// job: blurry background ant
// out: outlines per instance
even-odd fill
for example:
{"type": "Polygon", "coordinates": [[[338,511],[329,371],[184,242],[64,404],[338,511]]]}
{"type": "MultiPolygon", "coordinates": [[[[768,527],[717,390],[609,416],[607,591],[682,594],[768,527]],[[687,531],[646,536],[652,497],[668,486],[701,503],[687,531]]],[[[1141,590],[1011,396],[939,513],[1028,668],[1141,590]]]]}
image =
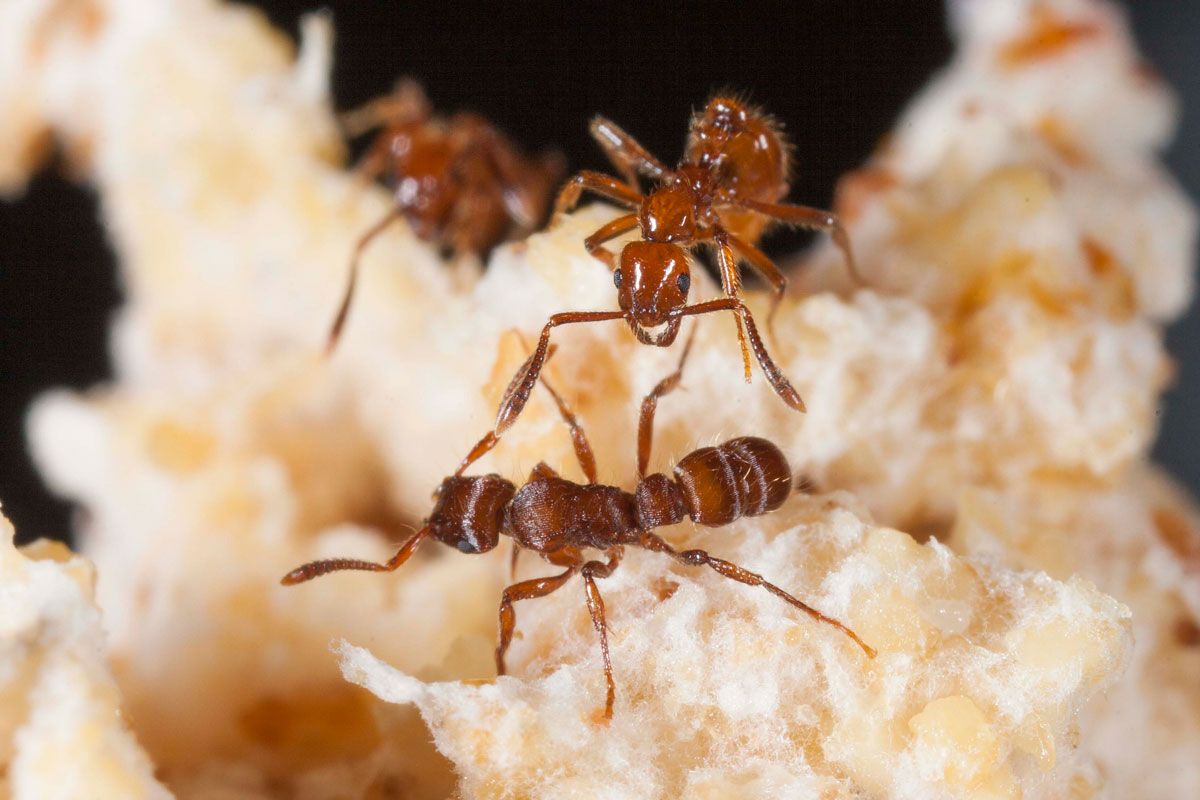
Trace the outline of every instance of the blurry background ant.
{"type": "Polygon", "coordinates": [[[612,575],[622,559],[625,546],[637,547],[666,555],[687,566],[707,566],[723,576],[750,586],[760,586],[818,621],[839,629],[873,659],[877,652],[843,624],[823,614],[757,574],[698,549],[679,551],[652,531],[656,528],[677,523],[687,517],[700,526],[721,527],[743,517],[763,515],[780,507],[793,489],[790,465],[776,445],[759,437],[741,437],[690,452],[675,465],[672,478],[662,473],[647,475],[657,401],[679,385],[691,342],[689,338],[677,370],[654,387],[642,402],[637,442],[639,482],[632,493],[615,486],[597,484],[595,459],[584,431],[566,403],[543,378],[542,383],[553,398],[571,432],[576,455],[587,482],[582,484],[563,478],[543,462],[537,465],[521,488],[497,474],[462,476],[469,460],[437,489],[434,510],[423,526],[384,564],[345,558],[309,562],[283,576],[283,585],[294,585],[338,570],[394,571],[404,564],[421,543],[431,537],[466,554],[484,553],[496,547],[502,534],[513,538],[514,555],[522,549],[532,550],[563,571],[554,575],[521,581],[504,589],[499,609],[499,639],[496,651],[497,674],[506,674],[505,657],[516,627],[515,602],[549,595],[580,574],[591,619],[599,636],[606,683],[605,718],[611,720],[616,690],[608,645],[605,606],[595,581],[612,575]],[[587,559],[583,550],[601,550],[604,560],[587,559]]]}
{"type": "Polygon", "coordinates": [[[551,151],[532,157],[525,155],[503,134],[480,115],[461,111],[448,118],[434,116],[424,91],[415,80],[405,78],[397,83],[393,92],[341,117],[347,136],[354,137],[383,126],[358,165],[355,172],[367,182],[386,174],[393,192],[393,209],[360,236],[353,250],[345,292],[330,333],[328,345],[334,348],[344,327],[356,285],[360,258],[367,245],[392,223],[404,217],[420,238],[437,244],[446,256],[485,256],[496,244],[531,233],[545,220],[551,194],[565,174],[565,161],[560,153],[551,151]]]}

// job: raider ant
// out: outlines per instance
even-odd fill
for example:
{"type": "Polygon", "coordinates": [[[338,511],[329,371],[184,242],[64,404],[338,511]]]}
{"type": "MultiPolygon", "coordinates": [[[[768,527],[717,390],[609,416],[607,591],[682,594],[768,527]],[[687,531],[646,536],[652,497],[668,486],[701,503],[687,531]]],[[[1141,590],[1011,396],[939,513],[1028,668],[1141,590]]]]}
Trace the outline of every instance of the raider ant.
{"type": "Polygon", "coordinates": [[[779,202],[789,191],[789,147],[775,119],[731,96],[719,95],[692,116],[685,155],[672,171],[614,123],[598,115],[589,129],[623,179],[591,171],[578,172],[561,190],[555,205],[555,220],[576,205],[585,189],[632,210],[608,223],[585,239],[586,250],[610,268],[618,294],[619,311],[557,313],[545,324],[536,351],[522,367],[501,404],[493,435],[500,436],[521,413],[543,367],[552,328],[566,324],[625,320],[640,343],[664,347],[674,343],[683,317],[722,311],[734,311],[746,380],[751,381],[750,349],[776,393],[794,410],[805,411],[802,399],[768,354],[748,308],[739,298],[738,255],[772,285],[774,294],[768,317],[769,329],[788,280],[756,244],[772,221],[829,232],[844,255],[849,272],[861,284],[848,237],[836,215],[827,211],[779,202]],[[708,241],[715,248],[724,298],[687,305],[691,280],[687,249],[708,241]],[[615,255],[603,244],[636,229],[641,235],[615,255]],[[638,191],[639,174],[657,183],[648,195],[638,191]]]}
{"type": "Polygon", "coordinates": [[[587,606],[599,638],[606,682],[605,719],[611,719],[615,697],[604,604],[595,581],[613,574],[628,545],[664,554],[688,566],[707,566],[723,576],[750,586],[760,586],[815,619],[841,630],[871,658],[877,653],[845,625],[825,615],[755,573],[698,549],[676,550],[652,530],[688,519],[710,528],[726,525],[741,517],[758,516],[779,508],[792,490],[792,475],[786,458],[773,443],[758,437],[742,437],[693,451],[677,462],[672,477],[659,473],[647,475],[656,402],[679,385],[690,339],[676,371],[655,386],[642,402],[638,435],[638,484],[633,493],[597,482],[595,459],[582,427],[563,399],[543,380],[570,430],[577,459],[588,483],[580,484],[564,478],[541,462],[521,488],[497,474],[462,476],[463,468],[443,481],[435,496],[435,507],[422,528],[385,563],[342,558],[309,562],[289,572],[280,582],[291,586],[337,570],[394,571],[404,564],[423,541],[432,538],[470,555],[495,549],[502,534],[514,539],[514,555],[522,549],[532,550],[563,571],[555,575],[521,581],[504,589],[499,609],[499,640],[495,655],[498,675],[506,673],[505,656],[515,629],[515,602],[550,595],[578,573],[583,581],[587,606]],[[602,550],[604,561],[585,558],[584,549],[602,550]]]}
{"type": "Polygon", "coordinates": [[[393,209],[363,233],[353,249],[346,288],[327,342],[331,350],[336,344],[344,327],[356,285],[361,255],[370,242],[397,219],[406,218],[421,239],[438,243],[448,254],[483,256],[500,242],[532,232],[545,218],[551,194],[565,172],[565,161],[558,152],[545,152],[535,157],[524,156],[513,143],[482,116],[462,111],[447,119],[433,116],[427,96],[415,80],[403,79],[391,94],[343,116],[343,126],[352,137],[384,125],[355,171],[368,182],[388,171],[393,185],[393,209]]]}

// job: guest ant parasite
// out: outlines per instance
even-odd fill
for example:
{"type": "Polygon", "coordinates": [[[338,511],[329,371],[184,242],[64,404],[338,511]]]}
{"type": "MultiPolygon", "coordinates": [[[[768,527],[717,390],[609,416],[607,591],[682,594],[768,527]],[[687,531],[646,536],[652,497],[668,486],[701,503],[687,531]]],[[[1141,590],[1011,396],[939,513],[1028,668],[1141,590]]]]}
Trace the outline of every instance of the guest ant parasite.
{"type": "Polygon", "coordinates": [[[342,117],[344,126],[352,137],[383,125],[356,170],[364,180],[373,180],[388,171],[393,185],[393,208],[360,236],[353,250],[346,288],[329,336],[328,348],[335,347],[345,324],[356,285],[361,255],[371,241],[399,218],[406,218],[418,236],[457,256],[468,254],[483,256],[501,241],[522,236],[534,230],[545,218],[551,194],[566,171],[562,155],[551,151],[529,158],[489,122],[477,114],[460,112],[447,119],[433,116],[428,99],[417,81],[403,78],[392,93],[342,117]]]}
{"type": "Polygon", "coordinates": [[[718,95],[692,116],[685,154],[675,170],[670,170],[617,125],[602,117],[593,118],[590,131],[624,180],[590,170],[578,173],[562,188],[555,204],[555,220],[576,205],[585,189],[633,211],[610,221],[584,240],[586,250],[610,268],[618,294],[619,312],[560,312],[549,317],[535,351],[521,370],[501,403],[494,432],[498,437],[520,414],[543,366],[552,328],[566,324],[625,320],[640,343],[664,347],[674,343],[683,317],[722,311],[734,312],[746,381],[751,379],[751,349],[775,392],[794,410],[804,411],[802,399],[768,354],[748,308],[739,297],[738,255],[774,287],[768,323],[770,327],[788,280],[756,244],[771,221],[828,232],[843,253],[849,272],[861,283],[847,234],[834,213],[780,202],[789,190],[789,148],[778,124],[768,115],[729,95],[718,95]],[[724,298],[687,305],[691,281],[687,250],[704,242],[715,247],[724,298]],[[637,229],[641,236],[624,246],[618,257],[603,244],[637,229]],[[656,187],[645,196],[638,190],[638,175],[654,180],[656,187]]]}
{"type": "Polygon", "coordinates": [[[595,582],[614,573],[628,545],[664,554],[687,566],[708,566],[724,577],[752,586],[760,586],[815,619],[839,629],[874,659],[876,652],[843,624],[825,615],[755,573],[698,549],[678,551],[652,530],[682,521],[685,516],[701,526],[720,527],[742,517],[758,516],[781,507],[793,487],[790,466],[781,451],[767,439],[745,436],[693,451],[677,462],[671,478],[661,473],[646,475],[657,400],[678,386],[691,343],[689,339],[677,370],[658,384],[642,401],[638,434],[638,483],[633,493],[597,482],[595,459],[584,430],[560,395],[543,379],[571,433],[575,454],[588,483],[580,484],[561,477],[543,462],[537,465],[521,488],[499,475],[462,476],[467,463],[439,485],[432,513],[421,528],[384,564],[345,558],[309,562],[289,572],[280,582],[291,586],[337,570],[394,571],[404,564],[423,541],[430,537],[470,555],[495,549],[502,534],[514,539],[514,555],[522,549],[532,550],[563,571],[559,574],[517,582],[504,590],[499,609],[499,640],[495,654],[498,675],[506,673],[505,656],[516,628],[515,602],[550,595],[577,574],[582,578],[588,610],[599,637],[606,684],[605,718],[611,720],[615,697],[604,604],[595,582]],[[588,560],[583,553],[586,548],[602,551],[604,560],[588,560]]]}

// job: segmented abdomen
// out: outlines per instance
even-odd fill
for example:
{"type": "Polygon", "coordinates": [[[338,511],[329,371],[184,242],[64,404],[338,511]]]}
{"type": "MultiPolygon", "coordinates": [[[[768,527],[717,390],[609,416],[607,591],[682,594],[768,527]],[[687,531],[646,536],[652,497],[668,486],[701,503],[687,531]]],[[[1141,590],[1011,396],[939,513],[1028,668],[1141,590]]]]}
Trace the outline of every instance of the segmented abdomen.
{"type": "Polygon", "coordinates": [[[740,437],[717,446],[699,449],[684,457],[675,468],[674,473],[692,520],[706,526],[721,526],[744,516],[757,516],[776,509],[786,500],[792,485],[790,467],[782,452],[772,443],[759,437],[740,437]]]}

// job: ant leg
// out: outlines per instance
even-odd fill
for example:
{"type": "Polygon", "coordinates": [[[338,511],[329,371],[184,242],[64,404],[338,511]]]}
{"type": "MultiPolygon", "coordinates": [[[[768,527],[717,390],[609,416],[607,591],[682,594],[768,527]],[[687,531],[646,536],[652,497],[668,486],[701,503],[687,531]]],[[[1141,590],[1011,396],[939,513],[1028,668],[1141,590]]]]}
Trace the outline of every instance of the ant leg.
{"type": "Polygon", "coordinates": [[[776,203],[766,203],[748,199],[738,202],[739,207],[760,213],[777,220],[800,227],[829,233],[834,242],[842,251],[848,271],[856,282],[861,285],[867,285],[866,281],[858,270],[852,251],[850,240],[837,215],[831,212],[804,206],[776,203]]]}
{"type": "MultiPolygon", "coordinates": [[[[722,287],[727,297],[735,298],[739,296],[740,286],[740,278],[733,252],[728,240],[726,232],[720,228],[714,228],[712,236],[717,246],[718,262],[722,287]]],[[[741,317],[735,317],[736,329],[743,362],[745,380],[750,383],[751,377],[751,362],[741,317]]]]}
{"type": "Polygon", "coordinates": [[[429,536],[431,530],[427,527],[422,529],[411,538],[384,564],[354,559],[332,559],[310,562],[294,569],[281,579],[282,585],[295,585],[334,571],[347,570],[358,570],[382,572],[394,571],[404,564],[425,538],[429,536]]]}
{"type": "Polygon", "coordinates": [[[618,266],[613,252],[602,246],[606,242],[637,228],[639,224],[637,214],[628,214],[617,218],[607,223],[584,240],[584,246],[588,253],[602,262],[612,271],[616,270],[618,266]]]}
{"type": "Polygon", "coordinates": [[[506,652],[511,642],[516,622],[514,603],[521,600],[543,597],[562,587],[580,569],[577,564],[568,567],[565,571],[558,575],[528,580],[511,585],[504,590],[499,609],[499,640],[495,653],[497,675],[506,675],[505,658],[506,652]]]}
{"type": "Polygon", "coordinates": [[[615,683],[613,677],[608,642],[604,602],[595,583],[595,578],[605,578],[611,575],[619,563],[623,554],[623,547],[617,546],[606,552],[607,562],[589,561],[582,568],[581,573],[584,583],[588,607],[594,627],[599,635],[607,689],[606,694],[605,719],[611,719],[615,697],[615,683]]]}
{"type": "Polygon", "coordinates": [[[729,242],[758,273],[763,278],[771,284],[773,291],[772,299],[767,319],[768,334],[774,338],[773,323],[775,316],[788,284],[788,280],[781,272],[777,266],[768,256],[755,246],[732,233],[727,233],[729,242]]]}
{"type": "Polygon", "coordinates": [[[639,538],[639,546],[652,551],[668,555],[680,563],[691,566],[707,566],[723,576],[750,586],[760,586],[807,614],[815,620],[828,624],[840,630],[861,647],[867,655],[873,659],[876,655],[875,649],[866,644],[851,630],[839,622],[823,614],[765,579],[761,576],[732,563],[709,555],[706,551],[697,549],[682,551],[676,550],[661,538],[650,532],[643,532],[639,538]]]}
{"type": "Polygon", "coordinates": [[[354,138],[374,128],[387,124],[409,124],[421,122],[429,118],[431,111],[430,104],[419,82],[411,78],[401,78],[395,85],[391,93],[374,99],[361,106],[339,115],[338,120],[347,137],[354,138]]]}
{"type": "Polygon", "coordinates": [[[595,457],[585,432],[572,410],[546,379],[543,375],[540,379],[543,386],[550,394],[554,400],[560,413],[570,430],[574,450],[581,468],[589,484],[595,484],[597,480],[595,457]]]}
{"type": "Polygon", "coordinates": [[[534,230],[545,213],[545,204],[540,199],[558,183],[565,171],[565,160],[559,152],[544,153],[535,161],[525,159],[518,154],[512,143],[484,119],[471,115],[480,140],[479,147],[498,184],[502,187],[502,199],[507,215],[521,233],[534,230]]]}
{"type": "Polygon", "coordinates": [[[638,432],[638,479],[645,478],[652,445],[654,419],[658,400],[678,387],[681,380],[683,369],[690,352],[698,322],[691,329],[676,370],[657,384],[643,400],[640,413],[638,432]]]}
{"type": "Polygon", "coordinates": [[[326,346],[326,352],[330,354],[337,345],[346,322],[358,279],[360,258],[367,245],[390,225],[402,217],[403,213],[399,208],[393,208],[362,235],[356,243],[352,253],[348,277],[343,297],[331,327],[326,346]]]}
{"type": "Polygon", "coordinates": [[[499,436],[510,427],[524,408],[546,360],[551,330],[559,325],[596,322],[624,319],[624,312],[616,311],[608,312],[566,312],[552,315],[544,327],[535,350],[514,376],[502,400],[494,429],[494,435],[499,436]]]}
{"type": "Polygon", "coordinates": [[[510,556],[509,575],[509,582],[514,581],[516,576],[519,557],[522,549],[517,541],[513,538],[512,543],[512,548],[510,556]]]}
{"type": "Polygon", "coordinates": [[[691,316],[727,310],[740,314],[745,323],[751,347],[765,375],[775,391],[786,404],[800,412],[805,412],[805,405],[799,394],[771,358],[765,347],[755,325],[750,311],[740,299],[727,297],[685,307],[678,316],[691,316]]]}
{"type": "Polygon", "coordinates": [[[590,122],[588,130],[604,151],[609,159],[622,175],[630,187],[637,188],[637,177],[639,173],[654,180],[662,180],[669,172],[668,168],[648,151],[630,135],[605,117],[597,115],[590,122]]]}
{"type": "Polygon", "coordinates": [[[615,178],[596,171],[585,170],[578,173],[565,184],[557,195],[554,210],[554,221],[557,222],[563,214],[573,209],[580,199],[583,191],[591,191],[623,207],[636,208],[640,206],[644,198],[636,188],[636,184],[627,185],[615,178]]]}

